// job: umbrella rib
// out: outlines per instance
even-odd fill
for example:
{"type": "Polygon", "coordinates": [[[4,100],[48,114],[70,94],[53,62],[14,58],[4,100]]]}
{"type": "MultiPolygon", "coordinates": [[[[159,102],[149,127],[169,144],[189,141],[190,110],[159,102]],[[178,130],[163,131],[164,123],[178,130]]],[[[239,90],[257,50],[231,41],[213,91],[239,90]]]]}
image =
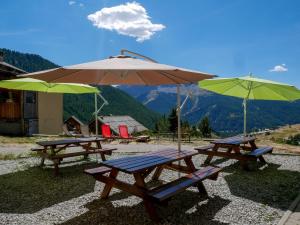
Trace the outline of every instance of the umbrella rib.
{"type": "MultiPolygon", "coordinates": [[[[235,82],[239,82],[233,87],[232,86],[225,90],[223,93],[224,94],[228,91],[230,90],[241,83],[243,81],[237,80],[235,80],[235,82]]],[[[244,89],[246,87],[244,87],[241,85],[244,89]]],[[[236,97],[235,95],[234,97],[236,97]]],[[[240,96],[239,98],[241,98],[240,96]]]]}
{"type": "Polygon", "coordinates": [[[143,81],[144,85],[148,84],[147,83],[140,74],[139,72],[136,72],[139,78],[143,81]]]}
{"type": "Polygon", "coordinates": [[[170,77],[176,77],[174,78],[180,79],[188,83],[194,83],[189,81],[189,80],[184,79],[180,77],[177,77],[177,76],[164,71],[159,71],[161,72],[157,71],[159,73],[165,76],[173,81],[177,84],[181,84],[175,80],[173,80],[175,79],[170,77]]]}
{"type": "Polygon", "coordinates": [[[106,71],[104,71],[104,74],[102,78],[97,81],[97,83],[98,85],[102,83],[100,82],[107,76],[108,72],[106,71]]]}
{"type": "Polygon", "coordinates": [[[72,75],[78,72],[81,72],[81,70],[76,70],[78,71],[72,71],[72,72],[62,76],[63,77],[60,77],[50,81],[50,82],[54,82],[59,79],[64,78],[68,76],[72,75]]]}
{"type": "MultiPolygon", "coordinates": [[[[290,101],[288,102],[292,101],[290,100],[283,95],[281,95],[276,92],[272,89],[267,86],[264,87],[268,89],[269,89],[269,90],[279,96],[283,97],[285,100],[278,100],[281,101],[290,101]]],[[[274,99],[274,101],[275,101],[275,100],[274,99]]]]}

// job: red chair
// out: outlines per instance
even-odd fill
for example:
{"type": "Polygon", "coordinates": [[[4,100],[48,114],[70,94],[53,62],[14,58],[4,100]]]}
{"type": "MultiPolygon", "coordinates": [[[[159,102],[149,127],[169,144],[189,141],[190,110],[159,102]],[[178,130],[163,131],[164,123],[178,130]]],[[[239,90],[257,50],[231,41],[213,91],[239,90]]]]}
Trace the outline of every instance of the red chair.
{"type": "Polygon", "coordinates": [[[133,139],[135,138],[131,136],[128,132],[128,127],[125,125],[119,125],[119,134],[120,138],[125,139],[133,139]]]}
{"type": "Polygon", "coordinates": [[[103,138],[110,139],[115,139],[115,138],[112,134],[110,127],[110,125],[106,124],[102,124],[101,126],[102,136],[103,138]]]}
{"type": "Polygon", "coordinates": [[[128,127],[125,125],[119,125],[119,135],[120,139],[126,140],[124,141],[127,143],[131,141],[144,142],[149,142],[150,140],[150,136],[144,135],[139,136],[135,137],[131,136],[128,132],[128,127]]]}

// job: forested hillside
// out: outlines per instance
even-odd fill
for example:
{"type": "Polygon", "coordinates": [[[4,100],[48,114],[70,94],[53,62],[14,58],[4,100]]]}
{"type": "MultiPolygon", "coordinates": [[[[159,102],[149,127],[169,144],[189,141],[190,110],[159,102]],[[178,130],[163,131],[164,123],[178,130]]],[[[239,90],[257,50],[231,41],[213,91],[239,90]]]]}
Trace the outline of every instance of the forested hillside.
{"type": "MultiPolygon", "coordinates": [[[[243,114],[242,99],[221,95],[201,90],[196,86],[190,86],[186,88],[193,91],[193,95],[192,99],[188,99],[187,104],[183,107],[182,118],[183,120],[187,120],[192,124],[198,124],[203,117],[208,116],[209,119],[214,130],[226,135],[227,134],[231,134],[241,133],[243,128],[243,114]]],[[[249,101],[248,104],[247,116],[248,127],[249,131],[265,128],[272,128],[288,124],[300,123],[300,101],[292,102],[294,103],[277,101],[249,101]]],[[[172,108],[176,106],[176,88],[172,87],[164,88],[159,87],[145,88],[134,88],[127,86],[120,86],[119,88],[127,92],[148,107],[162,114],[168,114],[172,108]]],[[[186,96],[182,95],[182,101],[186,96]]]]}

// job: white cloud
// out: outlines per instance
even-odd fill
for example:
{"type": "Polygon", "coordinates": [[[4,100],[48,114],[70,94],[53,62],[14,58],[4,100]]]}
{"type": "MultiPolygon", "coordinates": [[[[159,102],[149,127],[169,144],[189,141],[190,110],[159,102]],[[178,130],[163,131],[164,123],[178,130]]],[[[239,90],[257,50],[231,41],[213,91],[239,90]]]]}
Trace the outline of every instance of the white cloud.
{"type": "Polygon", "coordinates": [[[77,2],[73,1],[69,1],[69,3],[68,1],[69,5],[73,5],[77,2]]]}
{"type": "Polygon", "coordinates": [[[115,31],[120,34],[136,38],[137,42],[142,42],[151,38],[156,32],[164,29],[166,27],[162,24],[153,24],[150,19],[145,8],[140,4],[136,2],[127,2],[127,3],[112,7],[108,8],[102,8],[101,10],[87,16],[87,18],[92,21],[93,25],[100,29],[106,29],[111,31],[115,31]]]}
{"type": "Polygon", "coordinates": [[[83,3],[79,3],[79,6],[82,7],[85,5],[83,3]]]}
{"type": "Polygon", "coordinates": [[[282,64],[280,65],[273,66],[275,67],[271,69],[270,68],[269,72],[287,72],[288,71],[288,67],[287,69],[286,64],[282,64]]]}

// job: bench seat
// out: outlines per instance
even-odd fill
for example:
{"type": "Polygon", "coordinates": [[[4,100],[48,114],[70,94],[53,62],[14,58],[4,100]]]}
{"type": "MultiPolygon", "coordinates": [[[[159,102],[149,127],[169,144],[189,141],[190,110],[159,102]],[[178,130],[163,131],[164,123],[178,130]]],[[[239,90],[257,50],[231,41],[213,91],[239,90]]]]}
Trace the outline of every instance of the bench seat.
{"type": "Polygon", "coordinates": [[[271,153],[273,151],[273,147],[267,146],[263,147],[261,147],[257,149],[255,149],[255,150],[248,153],[247,154],[248,156],[252,156],[257,157],[261,156],[267,153],[271,153]]]}
{"type": "Polygon", "coordinates": [[[50,156],[51,159],[60,159],[70,157],[72,157],[84,155],[95,154],[100,153],[109,154],[114,150],[116,150],[116,148],[110,148],[112,149],[106,148],[108,149],[100,149],[89,151],[74,152],[62,154],[58,154],[53,156],[50,156]]]}
{"type": "Polygon", "coordinates": [[[216,179],[221,169],[221,168],[216,167],[208,166],[195,172],[189,174],[174,181],[168,183],[157,188],[152,189],[149,194],[151,198],[158,202],[162,202],[168,199],[190,187],[208,178],[211,179],[216,179]]]}
{"type": "Polygon", "coordinates": [[[104,166],[99,167],[90,169],[88,169],[84,170],[84,174],[85,173],[92,176],[105,174],[106,173],[110,172],[112,169],[108,167],[104,166]]]}
{"type": "Polygon", "coordinates": [[[214,145],[213,144],[209,144],[211,145],[202,146],[194,148],[196,150],[202,151],[206,151],[212,149],[214,145]]]}
{"type": "Polygon", "coordinates": [[[33,151],[37,152],[42,151],[45,149],[42,147],[36,146],[38,147],[35,147],[31,148],[31,151],[33,151]]]}

